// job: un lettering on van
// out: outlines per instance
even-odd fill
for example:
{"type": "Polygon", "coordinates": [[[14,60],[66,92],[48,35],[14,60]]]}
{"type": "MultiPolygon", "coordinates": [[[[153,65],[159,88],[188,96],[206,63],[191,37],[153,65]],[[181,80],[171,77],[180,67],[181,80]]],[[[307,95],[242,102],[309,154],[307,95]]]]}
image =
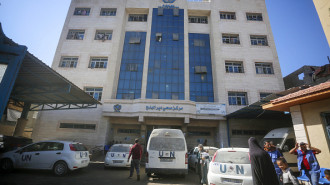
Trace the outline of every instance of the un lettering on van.
{"type": "MultiPolygon", "coordinates": [[[[165,156],[164,156],[164,151],[159,151],[159,157],[172,157],[174,158],[175,156],[175,151],[171,151],[169,152],[169,156],[165,156]]],[[[166,152],[165,154],[166,155],[166,152]]]]}
{"type": "Polygon", "coordinates": [[[236,174],[244,174],[244,168],[241,164],[241,166],[237,165],[234,167],[236,167],[236,171],[234,168],[233,166],[226,167],[228,166],[225,164],[220,164],[220,172],[223,173],[229,173],[234,171],[234,169],[236,172],[236,174]]]}

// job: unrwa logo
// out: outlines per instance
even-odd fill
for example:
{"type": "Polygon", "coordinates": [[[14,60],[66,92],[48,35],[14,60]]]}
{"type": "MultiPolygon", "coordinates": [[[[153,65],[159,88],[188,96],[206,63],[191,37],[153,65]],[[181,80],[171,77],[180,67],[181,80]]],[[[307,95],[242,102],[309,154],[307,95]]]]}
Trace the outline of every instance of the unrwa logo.
{"type": "Polygon", "coordinates": [[[176,1],[174,0],[163,0],[164,3],[174,3],[176,1]]]}
{"type": "Polygon", "coordinates": [[[113,106],[115,112],[120,112],[120,111],[122,107],[120,104],[117,104],[113,106]]]}

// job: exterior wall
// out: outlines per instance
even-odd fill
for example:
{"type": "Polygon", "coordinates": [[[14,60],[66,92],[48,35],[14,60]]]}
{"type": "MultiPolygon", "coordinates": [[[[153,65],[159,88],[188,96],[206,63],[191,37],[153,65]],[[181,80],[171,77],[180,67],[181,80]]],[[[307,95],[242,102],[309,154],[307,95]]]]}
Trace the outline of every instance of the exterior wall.
{"type": "Polygon", "coordinates": [[[101,105],[96,109],[85,110],[55,111],[41,112],[33,134],[34,140],[55,139],[76,139],[88,145],[97,145],[106,143],[113,140],[126,140],[120,135],[116,135],[116,131],[122,125],[123,129],[130,125],[134,128],[140,126],[140,137],[146,140],[149,129],[158,126],[170,126],[179,127],[188,134],[189,145],[193,146],[198,139],[204,139],[203,134],[189,138],[189,131],[202,130],[208,130],[211,135],[207,135],[208,143],[218,146],[227,146],[228,140],[225,115],[244,107],[239,105],[228,105],[228,91],[247,92],[248,103],[258,102],[260,92],[271,93],[284,90],[284,85],[274,41],[264,0],[237,1],[215,0],[208,2],[188,2],[184,0],[177,0],[171,4],[167,4],[160,0],[76,0],[72,0],[55,55],[52,68],[81,88],[87,87],[103,87],[101,105]],[[184,66],[184,83],[184,98],[177,100],[170,100],[150,99],[147,93],[150,61],[152,43],[155,39],[152,33],[153,23],[153,9],[164,5],[173,5],[183,11],[183,44],[184,66]],[[189,50],[189,33],[208,34],[210,39],[210,48],[213,84],[214,102],[192,102],[190,97],[189,50]],[[117,99],[117,94],[121,68],[125,42],[125,36],[126,32],[146,32],[145,48],[141,90],[141,98],[132,100],[117,99]],[[96,130],[68,129],[59,128],[60,122],[83,123],[96,123],[96,130]],[[225,66],[225,60],[236,60],[243,61],[244,73],[226,73],[225,66]],[[106,69],[88,68],[90,57],[108,57],[108,64],[106,69]],[[79,57],[77,68],[68,68],[58,67],[62,56],[72,56],[79,57]],[[267,62],[272,63],[274,74],[256,74],[255,62],[267,62]],[[239,34],[241,44],[237,45],[222,44],[222,33],[230,33],[239,34]],[[267,35],[268,46],[251,46],[250,35],[267,35]],[[66,40],[69,29],[84,29],[85,33],[83,40],[66,40]],[[95,30],[113,30],[112,40],[94,40],[95,30]],[[148,22],[128,22],[129,14],[148,14],[148,22]],[[208,16],[208,24],[189,23],[187,18],[191,16],[208,16]],[[220,107],[221,111],[216,114],[210,113],[200,113],[197,108],[199,105],[209,107],[220,107]],[[220,19],[219,11],[232,11],[236,13],[237,20],[228,20],[220,19]],[[246,21],[246,12],[262,13],[263,21],[246,21]],[[117,8],[116,16],[100,16],[100,8],[117,8]],[[75,8],[83,8],[91,8],[89,16],[81,16],[73,15],[75,8]]]}
{"type": "Polygon", "coordinates": [[[326,132],[325,125],[323,122],[322,118],[321,113],[328,112],[329,114],[330,108],[330,99],[326,99],[326,100],[319,101],[311,103],[301,105],[301,111],[303,115],[303,118],[306,129],[311,146],[315,147],[321,150],[322,151],[321,153],[317,155],[317,158],[319,163],[322,168],[330,168],[330,141],[326,138],[328,137],[326,132]]]}
{"type": "Polygon", "coordinates": [[[330,45],[330,23],[329,25],[330,19],[330,2],[327,0],[313,0],[314,4],[320,19],[324,32],[328,41],[329,47],[330,45]]]}
{"type": "Polygon", "coordinates": [[[318,67],[316,66],[304,66],[299,69],[295,71],[283,78],[285,86],[285,89],[288,89],[292,87],[297,87],[303,85],[305,85],[313,83],[313,79],[312,76],[313,72],[311,68],[311,67],[316,68],[318,67]],[[299,79],[299,75],[303,75],[303,79],[299,79]]]}

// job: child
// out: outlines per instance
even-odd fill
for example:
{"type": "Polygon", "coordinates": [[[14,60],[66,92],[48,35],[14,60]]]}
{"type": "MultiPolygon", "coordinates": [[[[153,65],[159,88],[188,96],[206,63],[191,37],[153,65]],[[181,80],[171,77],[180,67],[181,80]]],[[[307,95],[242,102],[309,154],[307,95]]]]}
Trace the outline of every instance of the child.
{"type": "Polygon", "coordinates": [[[276,161],[276,162],[278,166],[282,171],[283,172],[282,175],[281,180],[283,184],[284,185],[299,185],[299,183],[295,176],[294,176],[292,171],[288,166],[287,161],[283,158],[278,158],[276,161]]]}
{"type": "Polygon", "coordinates": [[[329,182],[330,180],[330,169],[329,171],[328,169],[324,171],[325,176],[325,180],[326,178],[329,182]]]}

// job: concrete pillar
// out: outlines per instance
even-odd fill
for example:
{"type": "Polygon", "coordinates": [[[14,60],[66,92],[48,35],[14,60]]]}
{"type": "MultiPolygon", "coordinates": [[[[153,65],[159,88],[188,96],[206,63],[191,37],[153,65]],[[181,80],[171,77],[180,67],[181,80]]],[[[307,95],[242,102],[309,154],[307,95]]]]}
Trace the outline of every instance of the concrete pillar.
{"type": "Polygon", "coordinates": [[[26,124],[27,126],[28,119],[23,118],[19,118],[17,121],[17,122],[14,132],[13,136],[23,136],[24,131],[25,129],[26,124]]]}
{"type": "Polygon", "coordinates": [[[226,120],[221,120],[220,122],[219,120],[218,133],[216,136],[217,138],[216,137],[216,142],[220,143],[218,147],[222,148],[224,147],[228,147],[228,137],[227,124],[226,120]]]}
{"type": "Polygon", "coordinates": [[[301,142],[310,143],[307,141],[309,141],[306,129],[304,123],[303,117],[301,111],[300,105],[295,105],[297,106],[290,107],[290,109],[292,120],[294,130],[296,138],[296,140],[299,144],[301,142]]]}

